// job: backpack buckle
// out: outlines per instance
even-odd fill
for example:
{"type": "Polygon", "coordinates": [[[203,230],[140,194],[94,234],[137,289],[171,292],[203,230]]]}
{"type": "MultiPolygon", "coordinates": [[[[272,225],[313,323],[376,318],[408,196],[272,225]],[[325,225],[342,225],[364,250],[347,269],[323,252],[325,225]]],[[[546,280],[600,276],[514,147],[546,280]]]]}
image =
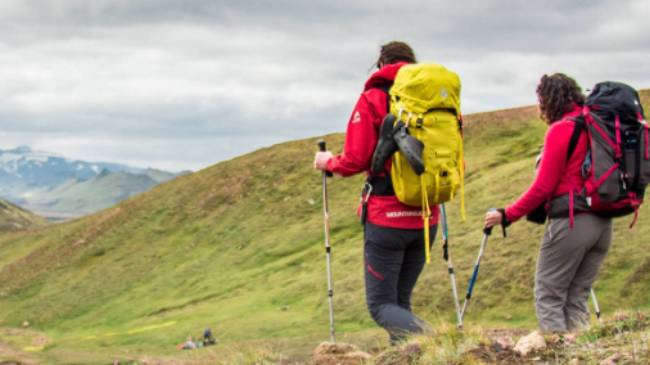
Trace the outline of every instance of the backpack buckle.
{"type": "Polygon", "coordinates": [[[366,182],[364,187],[364,191],[365,195],[363,198],[364,205],[365,203],[366,205],[368,201],[373,189],[372,183],[371,185],[369,182],[366,182]]]}

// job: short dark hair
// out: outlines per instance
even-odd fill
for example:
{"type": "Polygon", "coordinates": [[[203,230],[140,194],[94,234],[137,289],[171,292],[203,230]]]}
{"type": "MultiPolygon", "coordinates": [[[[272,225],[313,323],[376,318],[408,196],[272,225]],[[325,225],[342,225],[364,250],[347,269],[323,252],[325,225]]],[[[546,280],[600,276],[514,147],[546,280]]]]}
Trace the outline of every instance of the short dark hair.
{"type": "Polygon", "coordinates": [[[585,96],[583,95],[580,87],[574,79],[562,73],[556,73],[550,76],[545,74],[541,78],[536,90],[541,113],[540,117],[550,124],[560,119],[563,115],[571,110],[574,104],[583,105],[585,101],[585,96]]]}
{"type": "Polygon", "coordinates": [[[381,68],[380,64],[386,65],[395,63],[399,62],[403,62],[416,63],[416,58],[414,53],[411,47],[407,43],[398,41],[392,41],[381,46],[380,53],[379,57],[376,63],[377,68],[381,68]]]}

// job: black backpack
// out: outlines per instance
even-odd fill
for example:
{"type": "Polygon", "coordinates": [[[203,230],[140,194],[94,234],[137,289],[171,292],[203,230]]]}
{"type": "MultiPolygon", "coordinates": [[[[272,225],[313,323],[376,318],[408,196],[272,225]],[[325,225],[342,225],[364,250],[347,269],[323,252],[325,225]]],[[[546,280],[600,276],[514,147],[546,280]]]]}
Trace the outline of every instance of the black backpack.
{"type": "MultiPolygon", "coordinates": [[[[637,91],[628,85],[617,82],[603,82],[596,85],[586,100],[582,116],[574,120],[576,127],[571,138],[567,157],[567,161],[575,149],[579,136],[584,130],[588,133],[589,149],[583,165],[583,175],[586,180],[584,189],[576,196],[585,201],[590,211],[605,217],[618,217],[633,213],[635,217],[632,226],[636,221],[639,207],[643,201],[646,186],[650,183],[650,132],[637,91]]],[[[545,219],[545,210],[542,205],[527,217],[531,221],[542,224],[545,219]]]]}

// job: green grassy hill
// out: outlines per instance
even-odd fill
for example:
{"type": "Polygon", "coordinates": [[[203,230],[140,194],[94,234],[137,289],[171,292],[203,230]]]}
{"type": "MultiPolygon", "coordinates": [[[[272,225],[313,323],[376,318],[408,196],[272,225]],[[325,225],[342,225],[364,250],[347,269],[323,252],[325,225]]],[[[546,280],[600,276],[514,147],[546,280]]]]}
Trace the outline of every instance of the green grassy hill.
{"type": "Polygon", "coordinates": [[[80,217],[113,206],[117,203],[129,197],[148,190],[162,182],[172,179],[175,175],[163,171],[152,169],[148,169],[139,174],[122,171],[112,172],[105,170],[98,175],[90,179],[81,181],[72,179],[52,189],[47,188],[35,191],[29,194],[27,207],[50,218],[80,217]]]}
{"type": "Polygon", "coordinates": [[[23,230],[27,228],[31,228],[46,225],[46,220],[26,210],[12,204],[4,200],[0,200],[0,232],[23,230]]]}
{"type": "MultiPolygon", "coordinates": [[[[175,345],[209,325],[223,342],[237,342],[258,339],[295,343],[300,351],[328,337],[324,250],[323,246],[320,175],[311,168],[316,138],[273,146],[181,177],[92,216],[27,233],[0,235],[0,327],[15,328],[28,321],[30,328],[19,335],[0,337],[1,341],[49,363],[104,363],[116,357],[178,356],[175,345]],[[35,343],[30,334],[46,340],[35,343]]],[[[482,217],[487,207],[504,205],[517,197],[532,180],[534,158],[542,141],[545,125],[536,118],[535,108],[529,107],[468,116],[465,130],[467,169],[467,222],[460,223],[458,202],[449,203],[450,241],[462,291],[465,287],[481,237],[482,217]]],[[[522,222],[512,227],[506,240],[495,234],[489,242],[467,322],[487,325],[535,327],[532,299],[533,272],[542,227],[522,222]]],[[[362,177],[330,179],[330,197],[337,331],[366,334],[376,339],[378,333],[365,308],[362,277],[362,232],[355,213],[362,177]]],[[[649,308],[650,254],[647,247],[650,230],[650,207],[644,206],[637,226],[629,231],[627,217],[617,221],[614,245],[595,287],[606,313],[619,308],[649,308]]],[[[433,263],[426,268],[414,295],[415,311],[434,323],[450,322],[454,319],[448,279],[439,244],[435,244],[433,263]]],[[[343,134],[325,136],[331,150],[341,150],[343,134]]],[[[647,110],[650,92],[643,93],[647,110]]]]}

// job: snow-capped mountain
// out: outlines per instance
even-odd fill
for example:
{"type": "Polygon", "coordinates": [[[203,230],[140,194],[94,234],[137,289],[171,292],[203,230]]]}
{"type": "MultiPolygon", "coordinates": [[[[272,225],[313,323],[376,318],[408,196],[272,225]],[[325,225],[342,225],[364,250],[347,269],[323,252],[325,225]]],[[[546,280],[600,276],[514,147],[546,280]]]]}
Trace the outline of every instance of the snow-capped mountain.
{"type": "Polygon", "coordinates": [[[37,151],[25,146],[21,146],[13,149],[0,150],[0,197],[8,200],[13,203],[36,211],[51,212],[53,207],[67,215],[85,214],[112,205],[129,196],[146,190],[155,185],[174,178],[176,174],[149,168],[138,168],[116,163],[92,162],[70,159],[53,153],[37,151]],[[92,196],[93,203],[84,204],[92,199],[80,200],[79,195],[92,196]],[[114,182],[101,184],[102,188],[96,188],[96,181],[110,181],[114,182]],[[110,174],[119,174],[120,178],[106,179],[110,174]],[[151,183],[142,184],[143,179],[151,183]],[[76,211],[66,211],[71,209],[75,206],[76,211]],[[74,204],[70,203],[72,199],[76,200],[74,204]]]}
{"type": "Polygon", "coordinates": [[[104,170],[111,172],[123,171],[133,173],[140,173],[145,170],[115,163],[89,162],[69,159],[52,153],[37,151],[25,146],[21,146],[14,149],[4,150],[0,149],[0,185],[19,182],[28,186],[49,187],[57,186],[69,179],[86,180],[98,175],[104,170]]]}

